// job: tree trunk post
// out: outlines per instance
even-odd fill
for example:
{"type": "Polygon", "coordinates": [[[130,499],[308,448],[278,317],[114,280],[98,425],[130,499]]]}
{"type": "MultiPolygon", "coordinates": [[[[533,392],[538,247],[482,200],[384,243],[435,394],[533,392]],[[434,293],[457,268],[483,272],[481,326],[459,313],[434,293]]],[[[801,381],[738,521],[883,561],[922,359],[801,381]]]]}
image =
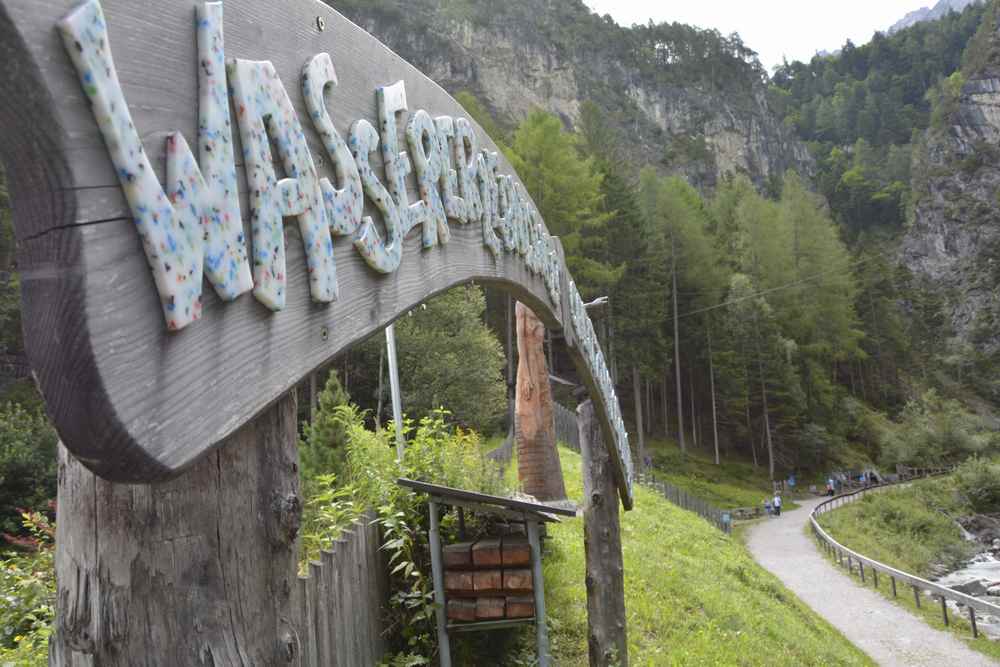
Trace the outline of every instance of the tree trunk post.
{"type": "Polygon", "coordinates": [[[682,454],[686,453],[686,448],[683,418],[683,404],[681,384],[680,356],[679,351],[680,343],[678,319],[676,253],[675,237],[671,230],[671,262],[672,284],[672,298],[674,341],[674,359],[678,424],[678,434],[680,447],[682,454]]]}
{"type": "Polygon", "coordinates": [[[521,303],[516,304],[518,363],[515,407],[516,439],[518,459],[518,475],[524,491],[542,501],[562,500],[567,497],[556,442],[551,388],[544,347],[544,325],[531,310],[521,303]]]}
{"type": "Polygon", "coordinates": [[[50,664],[60,667],[154,665],[296,664],[302,651],[293,625],[292,592],[297,585],[297,538],[302,507],[299,490],[295,391],[289,393],[254,421],[246,425],[175,480],[151,485],[112,484],[95,476],[60,445],[56,561],[58,599],[54,633],[50,641],[50,664]]]}
{"type": "Polygon", "coordinates": [[[599,423],[595,416],[593,404],[588,400],[577,409],[582,459],[584,494],[584,515],[589,662],[591,667],[628,666],[628,660],[622,552],[618,498],[608,451],[603,441],[599,423]]]}

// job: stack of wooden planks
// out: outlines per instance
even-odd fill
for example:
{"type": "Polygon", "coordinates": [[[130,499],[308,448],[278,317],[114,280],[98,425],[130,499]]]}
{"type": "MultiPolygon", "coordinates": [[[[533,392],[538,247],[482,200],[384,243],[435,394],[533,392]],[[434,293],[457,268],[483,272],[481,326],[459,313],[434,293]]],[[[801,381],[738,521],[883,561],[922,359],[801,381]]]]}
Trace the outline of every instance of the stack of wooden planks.
{"type": "Polygon", "coordinates": [[[443,550],[445,573],[444,578],[448,618],[455,622],[493,621],[503,619],[533,618],[534,612],[533,583],[531,565],[531,550],[526,537],[519,535],[508,535],[498,538],[485,538],[474,542],[464,542],[445,546],[443,550]]]}

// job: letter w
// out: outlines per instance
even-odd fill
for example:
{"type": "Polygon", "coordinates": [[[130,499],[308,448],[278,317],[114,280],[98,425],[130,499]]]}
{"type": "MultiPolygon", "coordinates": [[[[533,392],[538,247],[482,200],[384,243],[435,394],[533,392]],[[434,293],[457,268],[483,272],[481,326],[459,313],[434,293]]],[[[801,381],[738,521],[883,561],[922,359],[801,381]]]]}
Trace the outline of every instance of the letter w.
{"type": "Polygon", "coordinates": [[[200,167],[183,136],[176,131],[167,138],[167,192],[154,172],[133,122],[114,65],[104,16],[99,0],[90,0],[60,21],[59,28],[105,141],[139,233],[160,296],[168,329],[181,329],[200,317],[203,276],[207,276],[222,300],[233,300],[253,287],[239,202],[229,109],[223,35],[223,10],[221,2],[206,3],[198,8],[199,134],[200,167]]]}

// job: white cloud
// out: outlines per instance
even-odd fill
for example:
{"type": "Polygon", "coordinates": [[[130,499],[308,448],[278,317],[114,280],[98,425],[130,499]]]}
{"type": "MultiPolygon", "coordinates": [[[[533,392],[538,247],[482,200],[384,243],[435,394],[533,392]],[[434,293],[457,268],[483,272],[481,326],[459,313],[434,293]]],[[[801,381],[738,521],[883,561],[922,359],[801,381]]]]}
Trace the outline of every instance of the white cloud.
{"type": "Polygon", "coordinates": [[[582,0],[594,11],[602,15],[609,14],[620,24],[646,23],[651,18],[656,22],[676,22],[717,29],[724,34],[738,32],[747,46],[760,54],[761,61],[769,70],[787,56],[788,60],[808,60],[818,51],[832,51],[841,47],[848,37],[857,45],[868,42],[875,31],[886,29],[909,12],[929,4],[934,4],[934,0],[771,0],[754,2],[740,0],[582,0]]]}

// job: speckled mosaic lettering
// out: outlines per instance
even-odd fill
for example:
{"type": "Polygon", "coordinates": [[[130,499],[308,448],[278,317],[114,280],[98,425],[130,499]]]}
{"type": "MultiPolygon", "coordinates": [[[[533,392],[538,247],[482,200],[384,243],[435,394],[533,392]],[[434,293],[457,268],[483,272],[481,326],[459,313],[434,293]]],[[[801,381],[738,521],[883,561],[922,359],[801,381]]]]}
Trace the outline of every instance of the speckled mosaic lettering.
{"type": "Polygon", "coordinates": [[[479,155],[477,161],[477,177],[482,205],[481,221],[483,236],[483,242],[496,258],[502,251],[501,243],[494,231],[494,223],[497,213],[497,186],[496,173],[498,162],[497,153],[482,151],[479,155]]]}
{"type": "Polygon", "coordinates": [[[207,275],[221,299],[231,301],[252,287],[238,199],[226,86],[221,3],[207,3],[198,9],[198,33],[200,112],[199,146],[201,169],[183,136],[175,132],[167,138],[167,192],[156,176],[135,127],[115,69],[105,19],[99,2],[91,0],[75,10],[57,25],[104,138],[143,245],[162,304],[168,329],[181,329],[201,317],[202,275],[207,275]]]}
{"type": "Polygon", "coordinates": [[[508,175],[499,175],[497,180],[499,200],[498,207],[498,219],[495,226],[500,230],[500,236],[505,251],[511,252],[516,249],[513,232],[513,226],[516,215],[517,203],[513,190],[513,178],[508,175]]]}
{"type": "Polygon", "coordinates": [[[441,159],[441,169],[439,185],[447,219],[461,222],[466,219],[465,200],[458,195],[458,173],[454,167],[457,162],[455,156],[455,124],[453,118],[449,116],[442,116],[435,119],[441,159]]]}
{"type": "Polygon", "coordinates": [[[423,223],[429,214],[427,204],[422,200],[411,204],[406,186],[406,179],[412,170],[412,164],[408,153],[399,149],[397,114],[408,110],[404,81],[399,81],[391,85],[379,87],[376,92],[376,100],[380,129],[381,149],[388,190],[395,201],[403,227],[403,237],[414,227],[423,223]]]}
{"type": "Polygon", "coordinates": [[[229,64],[230,77],[240,130],[249,194],[254,266],[255,294],[258,300],[273,310],[281,310],[285,303],[287,282],[283,216],[296,216],[305,250],[312,298],[318,302],[330,302],[336,298],[337,284],[331,235],[316,169],[295,111],[273,65],[268,61],[253,61],[238,59],[229,64]],[[268,138],[273,138],[287,177],[278,182],[268,138]]]}
{"type": "Polygon", "coordinates": [[[441,195],[438,188],[442,169],[443,156],[435,124],[430,115],[424,110],[418,110],[411,116],[406,129],[407,142],[411,153],[419,192],[425,207],[425,212],[422,227],[422,244],[424,248],[431,248],[439,243],[444,244],[450,240],[450,231],[441,195]]]}
{"type": "Polygon", "coordinates": [[[469,223],[477,223],[481,221],[483,210],[477,178],[479,149],[478,144],[478,138],[470,122],[464,118],[456,118],[455,123],[455,163],[458,174],[459,193],[465,201],[466,215],[464,222],[469,223]]]}
{"type": "Polygon", "coordinates": [[[379,134],[367,120],[359,120],[354,123],[351,129],[349,142],[352,154],[358,167],[363,186],[364,192],[381,213],[386,231],[386,239],[381,238],[372,219],[368,217],[364,218],[361,232],[355,245],[370,267],[382,273],[391,273],[399,267],[401,261],[404,230],[399,211],[388,191],[375,174],[370,163],[370,155],[379,148],[379,134]]]}
{"type": "Polygon", "coordinates": [[[331,232],[336,236],[353,236],[361,226],[364,201],[361,177],[356,163],[347,144],[335,127],[324,99],[325,91],[338,85],[337,75],[329,54],[321,53],[311,58],[304,67],[302,78],[303,96],[313,124],[322,141],[332,165],[337,180],[341,187],[335,187],[328,178],[320,178],[320,184],[331,232]]]}

